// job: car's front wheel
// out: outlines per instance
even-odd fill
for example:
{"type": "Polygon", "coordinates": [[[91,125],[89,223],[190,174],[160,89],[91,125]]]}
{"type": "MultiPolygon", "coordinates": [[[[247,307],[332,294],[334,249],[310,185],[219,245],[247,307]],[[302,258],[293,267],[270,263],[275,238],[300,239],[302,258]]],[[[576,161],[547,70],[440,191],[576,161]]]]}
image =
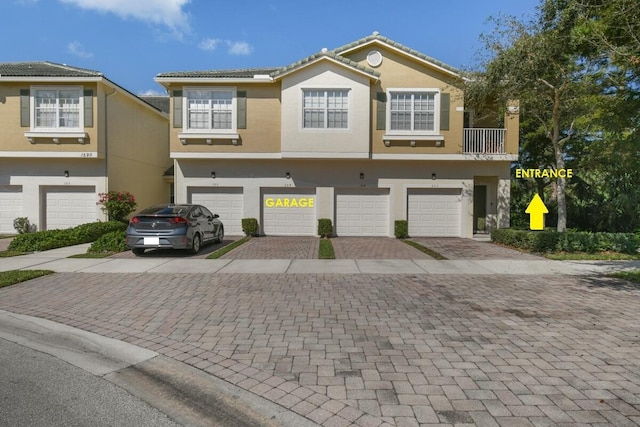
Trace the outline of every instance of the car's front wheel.
{"type": "Polygon", "coordinates": [[[133,248],[132,251],[132,253],[136,255],[140,255],[144,254],[145,250],[145,248],[133,248]]]}
{"type": "Polygon", "coordinates": [[[191,251],[192,254],[196,254],[200,251],[201,245],[201,239],[199,234],[197,233],[196,233],[193,238],[192,242],[191,251]]]}
{"type": "Polygon", "coordinates": [[[221,226],[219,229],[219,231],[217,237],[217,241],[218,243],[222,243],[224,238],[224,228],[221,226]]]}

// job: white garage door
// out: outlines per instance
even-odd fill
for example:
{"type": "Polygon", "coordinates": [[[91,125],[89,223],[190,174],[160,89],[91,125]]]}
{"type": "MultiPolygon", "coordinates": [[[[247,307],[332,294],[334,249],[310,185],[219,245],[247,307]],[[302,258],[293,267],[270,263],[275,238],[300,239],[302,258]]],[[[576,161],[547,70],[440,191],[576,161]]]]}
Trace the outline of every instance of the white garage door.
{"type": "Polygon", "coordinates": [[[98,197],[94,187],[71,187],[65,188],[46,189],[45,193],[45,200],[46,222],[45,226],[47,230],[56,229],[64,229],[74,227],[78,225],[97,221],[97,214],[99,207],[97,204],[98,197]]]}
{"type": "Polygon", "coordinates": [[[436,236],[440,237],[461,236],[461,189],[410,189],[408,192],[408,227],[409,235],[414,237],[421,236],[436,236]]]}
{"type": "Polygon", "coordinates": [[[377,189],[365,190],[359,189],[357,190],[336,190],[336,234],[339,236],[388,236],[389,224],[389,189],[377,189]]]}
{"type": "Polygon", "coordinates": [[[4,186],[0,186],[0,233],[8,233],[12,234],[16,232],[13,226],[14,219],[23,216],[23,195],[21,186],[4,186]]]}
{"type": "Polygon", "coordinates": [[[263,232],[267,235],[317,235],[316,212],[316,189],[302,189],[296,188],[291,190],[277,189],[265,189],[262,193],[262,212],[263,232]]]}
{"type": "Polygon", "coordinates": [[[191,203],[202,205],[206,207],[213,213],[219,215],[224,227],[226,235],[241,235],[243,234],[241,221],[243,217],[244,208],[243,207],[243,189],[240,187],[221,187],[217,188],[190,188],[188,191],[191,203]]]}

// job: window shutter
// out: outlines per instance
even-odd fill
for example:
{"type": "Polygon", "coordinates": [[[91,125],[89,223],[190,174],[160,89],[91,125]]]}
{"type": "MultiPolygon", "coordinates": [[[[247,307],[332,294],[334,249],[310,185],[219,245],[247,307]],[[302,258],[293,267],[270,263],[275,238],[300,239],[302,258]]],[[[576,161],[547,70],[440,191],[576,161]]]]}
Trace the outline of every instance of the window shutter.
{"type": "Polygon", "coordinates": [[[20,127],[30,127],[30,89],[20,89],[20,127]]]}
{"type": "Polygon", "coordinates": [[[247,129],[246,116],[246,91],[237,91],[237,129],[247,129]]]}
{"type": "Polygon", "coordinates": [[[84,99],[84,127],[93,127],[93,90],[88,89],[83,91],[84,99]]]}
{"type": "Polygon", "coordinates": [[[386,130],[386,108],[387,96],[385,92],[376,92],[376,130],[386,130]]]}
{"type": "Polygon", "coordinates": [[[183,128],[183,102],[182,100],[183,94],[182,90],[174,90],[173,93],[173,128],[183,128]]]}
{"type": "Polygon", "coordinates": [[[440,93],[440,130],[449,130],[450,126],[450,93],[440,93]]]}

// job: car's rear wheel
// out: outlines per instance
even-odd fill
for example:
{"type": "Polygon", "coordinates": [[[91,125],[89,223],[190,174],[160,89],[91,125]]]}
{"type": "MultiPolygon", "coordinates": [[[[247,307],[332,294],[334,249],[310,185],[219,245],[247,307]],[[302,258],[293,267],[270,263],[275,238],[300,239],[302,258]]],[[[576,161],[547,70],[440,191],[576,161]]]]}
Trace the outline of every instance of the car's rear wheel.
{"type": "Polygon", "coordinates": [[[137,255],[141,255],[145,252],[145,248],[133,248],[132,251],[133,254],[137,255]]]}
{"type": "Polygon", "coordinates": [[[201,245],[201,239],[200,234],[196,233],[193,238],[192,242],[191,251],[192,254],[196,254],[200,251],[201,245]]]}
{"type": "Polygon", "coordinates": [[[218,243],[222,243],[224,238],[224,228],[221,226],[219,229],[219,231],[217,237],[217,241],[218,243]]]}

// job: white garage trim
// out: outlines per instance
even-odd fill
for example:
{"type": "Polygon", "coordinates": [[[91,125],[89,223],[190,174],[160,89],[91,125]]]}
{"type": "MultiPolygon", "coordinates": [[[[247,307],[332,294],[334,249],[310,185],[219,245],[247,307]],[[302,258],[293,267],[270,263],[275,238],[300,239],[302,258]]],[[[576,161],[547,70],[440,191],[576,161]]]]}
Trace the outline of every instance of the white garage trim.
{"type": "Polygon", "coordinates": [[[408,189],[407,195],[408,217],[408,231],[410,236],[415,237],[421,236],[446,237],[461,237],[461,189],[408,189]]]}
{"type": "Polygon", "coordinates": [[[226,235],[243,235],[241,220],[244,214],[243,187],[188,187],[187,192],[189,202],[202,205],[206,207],[213,213],[219,215],[224,227],[226,235]]]}
{"type": "Polygon", "coordinates": [[[0,233],[6,233],[10,234],[17,233],[13,226],[14,219],[23,216],[23,195],[21,186],[0,185],[0,233]]]}
{"type": "Polygon", "coordinates": [[[74,186],[72,187],[47,187],[43,188],[43,193],[45,216],[45,221],[43,229],[47,230],[56,229],[64,229],[74,227],[78,225],[97,221],[97,203],[98,197],[94,186],[74,186]]]}
{"type": "Polygon", "coordinates": [[[315,236],[317,233],[316,214],[316,188],[263,188],[261,192],[261,222],[264,235],[298,235],[315,236]]]}
{"type": "Polygon", "coordinates": [[[336,234],[340,236],[389,236],[389,189],[336,189],[336,211],[335,220],[336,234]]]}

